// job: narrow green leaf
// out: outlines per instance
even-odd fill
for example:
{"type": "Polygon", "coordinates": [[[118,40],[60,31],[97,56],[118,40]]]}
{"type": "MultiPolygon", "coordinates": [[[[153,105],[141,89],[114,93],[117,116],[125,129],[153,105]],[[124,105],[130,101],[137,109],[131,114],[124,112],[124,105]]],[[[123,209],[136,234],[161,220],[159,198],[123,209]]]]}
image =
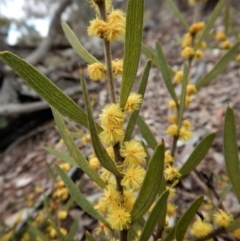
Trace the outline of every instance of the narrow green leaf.
{"type": "Polygon", "coordinates": [[[56,225],[51,217],[50,216],[48,220],[51,225],[56,231],[58,235],[58,239],[59,237],[61,241],[68,241],[67,238],[66,236],[65,238],[65,236],[57,225],[56,225]]]}
{"type": "Polygon", "coordinates": [[[224,18],[224,32],[226,36],[228,36],[230,24],[230,7],[229,2],[226,6],[226,8],[224,18]]]}
{"type": "Polygon", "coordinates": [[[234,57],[238,50],[240,46],[240,42],[238,42],[229,50],[227,52],[218,62],[208,74],[206,75],[196,83],[196,87],[198,90],[202,87],[208,84],[221,73],[228,64],[234,57]]]}
{"type": "Polygon", "coordinates": [[[70,228],[69,232],[67,236],[67,240],[70,241],[70,240],[74,240],[74,237],[77,232],[78,228],[78,221],[79,220],[75,219],[72,224],[70,228]]]}
{"type": "Polygon", "coordinates": [[[44,241],[51,241],[42,233],[43,232],[36,227],[36,226],[29,222],[28,223],[28,224],[30,228],[29,227],[29,232],[33,234],[35,237],[39,237],[40,238],[44,241]]]}
{"type": "Polygon", "coordinates": [[[52,168],[48,162],[45,162],[46,167],[48,171],[48,172],[50,175],[53,181],[56,182],[57,178],[52,168]]]}
{"type": "Polygon", "coordinates": [[[136,221],[138,219],[145,213],[146,213],[154,201],[155,198],[159,190],[159,187],[163,176],[164,158],[165,149],[164,142],[163,143],[157,146],[155,150],[147,168],[146,175],[138,196],[131,212],[132,222],[136,221]]]}
{"type": "Polygon", "coordinates": [[[90,232],[86,231],[85,234],[88,241],[95,241],[95,240],[91,234],[90,232]]]}
{"type": "Polygon", "coordinates": [[[87,128],[87,119],[86,115],[80,107],[70,98],[65,94],[44,75],[41,73],[34,67],[22,59],[10,52],[6,51],[0,53],[0,58],[15,71],[17,75],[18,75],[32,88],[44,99],[52,106],[58,110],[62,114],[67,116],[81,125],[87,128]]]}
{"type": "Polygon", "coordinates": [[[138,127],[143,137],[146,141],[150,148],[152,148],[154,150],[158,144],[157,139],[156,141],[155,137],[151,131],[149,127],[144,120],[140,115],[138,115],[137,122],[138,127]]]}
{"type": "Polygon", "coordinates": [[[171,80],[171,74],[169,72],[168,65],[165,57],[163,51],[159,42],[156,42],[156,46],[157,56],[160,67],[161,72],[166,86],[172,98],[175,102],[178,107],[178,100],[175,91],[174,87],[171,80]]]}
{"type": "Polygon", "coordinates": [[[198,49],[201,44],[205,39],[211,30],[217,18],[220,14],[221,11],[223,7],[226,3],[226,0],[220,0],[214,9],[209,19],[200,36],[194,48],[195,50],[198,49]]]}
{"type": "Polygon", "coordinates": [[[179,133],[182,123],[183,116],[185,105],[186,95],[186,91],[188,80],[188,69],[187,64],[185,61],[184,68],[184,72],[183,76],[182,87],[180,101],[178,113],[177,118],[178,136],[179,134],[179,133]]]}
{"type": "Polygon", "coordinates": [[[45,147],[44,149],[49,153],[53,155],[59,159],[66,162],[71,165],[74,166],[79,167],[75,160],[73,160],[75,159],[71,157],[65,153],[60,152],[54,149],[49,147],[45,147]]]}
{"type": "MultiPolygon", "coordinates": [[[[157,66],[160,70],[160,65],[158,61],[157,56],[154,52],[155,51],[151,50],[148,46],[143,43],[142,44],[141,49],[143,54],[149,59],[152,59],[153,64],[157,66]]],[[[175,74],[175,72],[169,64],[168,67],[169,72],[173,77],[175,74]]]]}
{"type": "Polygon", "coordinates": [[[197,166],[203,159],[207,153],[210,147],[211,147],[215,137],[215,133],[212,133],[208,135],[198,144],[189,157],[183,165],[179,171],[183,177],[184,176],[186,175],[190,172],[197,167],[197,166]]]}
{"type": "Polygon", "coordinates": [[[116,176],[118,176],[120,175],[117,169],[115,164],[112,159],[111,159],[107,153],[105,148],[102,144],[98,135],[97,131],[93,118],[93,116],[91,107],[87,91],[85,79],[83,74],[81,71],[80,75],[81,79],[81,83],[84,97],[84,100],[87,112],[89,127],[92,142],[95,153],[100,162],[102,166],[111,172],[116,176]]]}
{"type": "Polygon", "coordinates": [[[240,163],[238,155],[238,149],[237,140],[236,127],[234,113],[232,108],[228,106],[226,113],[224,125],[223,143],[224,151],[224,155],[227,172],[234,191],[238,199],[238,200],[240,204],[240,190],[239,186],[240,180],[240,166],[239,168],[240,163]]]}
{"type": "Polygon", "coordinates": [[[227,229],[227,232],[233,232],[235,230],[240,228],[240,218],[239,218],[235,220],[234,220],[227,229]]]}
{"type": "Polygon", "coordinates": [[[152,234],[159,219],[159,217],[163,217],[165,223],[166,213],[167,200],[169,192],[170,191],[165,191],[159,198],[151,212],[146,222],[140,237],[139,240],[140,241],[145,241],[149,239],[152,234]],[[164,211],[165,209],[165,213],[164,211]]]}
{"type": "Polygon", "coordinates": [[[135,79],[138,67],[141,49],[142,35],[143,20],[144,12],[144,0],[128,0],[126,18],[126,30],[124,50],[124,58],[123,71],[121,88],[120,95],[120,105],[123,109],[124,107],[130,92],[135,79]]]}
{"type": "Polygon", "coordinates": [[[72,30],[71,29],[66,22],[63,22],[62,25],[63,30],[65,34],[65,35],[72,47],[79,56],[88,63],[91,64],[97,62],[99,62],[96,58],[89,53],[78,40],[76,36],[72,30]]]}
{"type": "Polygon", "coordinates": [[[74,199],[77,204],[86,212],[95,219],[103,223],[108,226],[108,224],[106,221],[98,212],[93,206],[85,197],[80,191],[70,178],[67,175],[59,166],[56,166],[56,169],[59,175],[68,189],[69,191],[69,192],[74,199]]]}
{"type": "Polygon", "coordinates": [[[183,26],[184,26],[187,31],[188,31],[189,26],[188,25],[185,19],[182,15],[180,11],[179,12],[179,8],[176,5],[173,0],[167,0],[167,2],[174,14],[178,19],[183,26]]]}
{"type": "MultiPolygon", "coordinates": [[[[150,60],[148,60],[144,68],[144,70],[141,78],[139,87],[137,93],[141,95],[142,97],[142,101],[143,101],[146,88],[148,80],[148,78],[151,66],[152,61],[150,60]]],[[[129,119],[125,134],[124,141],[129,141],[131,137],[133,131],[136,124],[136,123],[139,113],[141,106],[142,102],[139,106],[139,109],[134,111],[131,115],[129,119]]]]}
{"type": "Polygon", "coordinates": [[[183,215],[178,222],[176,228],[175,232],[175,236],[177,241],[181,241],[184,240],[184,237],[188,227],[191,221],[202,203],[205,197],[201,196],[200,197],[196,199],[183,215]]]}
{"type": "Polygon", "coordinates": [[[84,157],[75,143],[70,134],[65,124],[61,115],[53,108],[52,107],[52,112],[57,126],[61,136],[63,139],[69,151],[73,157],[75,161],[82,170],[94,181],[101,187],[104,188],[106,185],[104,181],[100,178],[96,171],[91,168],[88,162],[84,157]]]}

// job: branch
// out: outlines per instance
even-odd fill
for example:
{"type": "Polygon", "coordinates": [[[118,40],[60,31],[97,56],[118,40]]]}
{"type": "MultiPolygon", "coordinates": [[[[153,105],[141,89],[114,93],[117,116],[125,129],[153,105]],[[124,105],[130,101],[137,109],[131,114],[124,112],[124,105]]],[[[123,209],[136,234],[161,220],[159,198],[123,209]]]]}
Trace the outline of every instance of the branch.
{"type": "Polygon", "coordinates": [[[62,1],[59,1],[60,3],[57,10],[55,12],[50,24],[48,35],[41,43],[35,51],[26,58],[26,61],[33,65],[35,65],[42,60],[48,51],[51,47],[55,38],[56,33],[57,31],[57,27],[59,26],[61,18],[61,15],[67,7],[71,4],[72,0],[66,0],[62,1]]]}

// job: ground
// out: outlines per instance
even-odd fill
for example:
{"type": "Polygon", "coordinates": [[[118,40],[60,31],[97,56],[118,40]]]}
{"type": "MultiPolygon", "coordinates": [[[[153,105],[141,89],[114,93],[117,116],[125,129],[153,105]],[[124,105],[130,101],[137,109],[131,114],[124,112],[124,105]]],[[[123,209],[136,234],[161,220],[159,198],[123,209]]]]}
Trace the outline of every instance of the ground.
{"type": "MultiPolygon", "coordinates": [[[[196,195],[208,193],[208,189],[202,180],[198,175],[201,171],[208,175],[213,172],[215,182],[219,181],[218,177],[226,173],[223,154],[222,141],[224,114],[228,105],[232,107],[235,113],[237,131],[238,145],[240,147],[240,64],[235,61],[231,61],[226,69],[210,84],[200,89],[194,97],[192,102],[184,114],[184,118],[189,119],[194,125],[194,137],[188,142],[179,142],[178,151],[176,158],[176,163],[180,167],[194,147],[203,137],[212,132],[216,132],[216,137],[212,147],[203,161],[197,168],[197,172],[194,172],[182,181],[178,189],[178,197],[180,209],[180,213],[195,199],[196,195]]],[[[33,202],[37,202],[43,193],[51,193],[53,186],[53,182],[46,167],[46,161],[53,169],[55,164],[60,161],[45,151],[43,147],[51,147],[61,151],[67,150],[54,126],[53,120],[41,125],[30,135],[25,138],[12,148],[2,153],[0,176],[0,193],[1,199],[0,212],[2,221],[12,222],[13,215],[27,207],[26,203],[30,194],[34,195],[33,202]],[[36,188],[40,187],[42,191],[36,192],[36,188]]],[[[151,70],[145,96],[140,114],[149,126],[159,142],[164,139],[167,147],[171,145],[171,139],[165,134],[168,123],[167,119],[169,112],[167,104],[170,99],[159,70],[154,65],[151,70]]],[[[176,18],[168,11],[160,14],[160,26],[150,27],[144,34],[144,43],[154,49],[156,40],[161,43],[169,64],[175,70],[181,70],[183,61],[180,56],[180,38],[183,33],[183,29],[176,18]]],[[[208,72],[221,57],[225,51],[209,48],[204,51],[205,55],[204,60],[194,64],[191,70],[191,76],[194,81],[197,76],[201,76],[208,72]]],[[[108,99],[107,85],[99,82],[97,91],[92,91],[91,96],[95,98],[94,113],[96,118],[108,99]]],[[[87,196],[94,199],[98,191],[92,185],[86,175],[81,175],[81,190],[87,196]]],[[[94,227],[94,221],[74,206],[69,214],[72,218],[79,214],[84,222],[81,227],[82,235],[84,229],[94,227]]],[[[229,211],[236,211],[237,201],[232,195],[228,195],[224,204],[229,211]]],[[[90,146],[84,146],[82,142],[78,139],[77,144],[86,156],[91,152],[90,146]]],[[[137,76],[137,80],[141,75],[146,58],[142,55],[137,76]]],[[[240,33],[240,18],[235,18],[235,25],[240,33]]],[[[215,29],[222,28],[222,17],[217,22],[215,29]]],[[[114,52],[114,56],[121,57],[122,51],[118,49],[114,52]]],[[[135,131],[136,138],[141,138],[140,133],[135,131]]],[[[211,45],[217,46],[217,43],[212,41],[211,45]]],[[[118,88],[121,79],[117,79],[118,88]]],[[[234,41],[234,36],[229,37],[234,41]]],[[[177,88],[178,93],[181,90],[177,88]]]]}

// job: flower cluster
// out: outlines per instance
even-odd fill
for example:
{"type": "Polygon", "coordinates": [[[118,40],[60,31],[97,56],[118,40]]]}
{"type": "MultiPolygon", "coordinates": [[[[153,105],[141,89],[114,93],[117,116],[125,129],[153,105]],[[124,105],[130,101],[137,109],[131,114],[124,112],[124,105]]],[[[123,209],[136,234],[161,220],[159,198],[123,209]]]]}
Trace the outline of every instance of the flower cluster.
{"type": "Polygon", "coordinates": [[[196,22],[198,23],[193,23],[189,28],[187,33],[183,36],[182,44],[182,50],[181,55],[183,59],[190,60],[194,58],[197,61],[201,60],[204,56],[204,55],[201,49],[205,48],[207,43],[203,42],[200,45],[200,49],[194,50],[193,45],[194,47],[194,42],[196,39],[199,33],[204,29],[205,25],[205,23],[203,22],[196,22]]]}
{"type": "Polygon", "coordinates": [[[95,19],[90,21],[90,25],[88,28],[88,35],[91,36],[99,37],[111,42],[119,40],[124,36],[125,32],[125,18],[124,13],[120,10],[113,10],[112,12],[107,15],[107,17],[106,21],[102,20],[103,19],[97,18],[95,19]]]}
{"type": "Polygon", "coordinates": [[[227,37],[225,33],[221,31],[217,31],[215,34],[215,40],[221,43],[220,48],[221,46],[221,48],[226,50],[231,48],[232,47],[232,43],[231,41],[227,39],[227,37]]]}

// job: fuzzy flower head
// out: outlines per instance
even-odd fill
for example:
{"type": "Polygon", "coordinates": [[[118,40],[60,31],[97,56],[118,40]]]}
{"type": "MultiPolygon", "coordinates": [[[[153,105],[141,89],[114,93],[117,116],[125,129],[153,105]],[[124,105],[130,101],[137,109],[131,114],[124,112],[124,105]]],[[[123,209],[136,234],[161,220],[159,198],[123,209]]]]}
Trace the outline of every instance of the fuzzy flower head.
{"type": "Polygon", "coordinates": [[[174,100],[170,100],[168,103],[168,108],[172,110],[176,108],[176,102],[174,100]]]}
{"type": "Polygon", "coordinates": [[[235,238],[240,239],[240,228],[237,229],[232,232],[232,234],[235,238]]]}
{"type": "Polygon", "coordinates": [[[179,84],[182,83],[183,79],[183,71],[177,71],[174,76],[174,82],[179,84]]]}
{"type": "Polygon", "coordinates": [[[98,62],[88,65],[88,72],[91,79],[95,81],[100,80],[102,80],[106,79],[106,71],[105,66],[101,63],[98,62]]]}
{"type": "Polygon", "coordinates": [[[108,185],[107,188],[104,189],[104,195],[103,199],[105,203],[106,207],[110,208],[114,208],[114,207],[119,205],[121,201],[121,196],[119,192],[113,187],[115,186],[108,185]]]}
{"type": "Polygon", "coordinates": [[[107,128],[103,128],[103,131],[99,134],[100,138],[105,145],[110,146],[108,145],[113,145],[122,140],[124,136],[124,133],[123,126],[119,125],[117,126],[111,126],[107,128]]]}
{"type": "Polygon", "coordinates": [[[192,37],[190,33],[186,33],[184,36],[181,44],[182,48],[189,47],[192,45],[192,37]]]}
{"type": "Polygon", "coordinates": [[[183,127],[181,127],[180,130],[179,135],[179,139],[185,141],[187,141],[191,139],[193,135],[192,131],[189,130],[183,127]]]}
{"type": "Polygon", "coordinates": [[[199,60],[203,59],[204,55],[202,51],[201,50],[197,50],[195,53],[194,57],[196,61],[201,61],[199,60]]]}
{"type": "Polygon", "coordinates": [[[233,215],[226,212],[222,210],[218,210],[220,211],[214,213],[213,216],[213,220],[216,225],[222,227],[226,228],[230,225],[233,220],[233,215]]]}
{"type": "Polygon", "coordinates": [[[142,96],[139,94],[135,93],[131,93],[128,98],[124,109],[125,111],[132,112],[138,109],[139,109],[140,104],[142,101],[142,96]]]}
{"type": "Polygon", "coordinates": [[[221,48],[226,50],[231,48],[232,47],[232,43],[228,40],[225,40],[223,43],[222,41],[221,48]]]}
{"type": "Polygon", "coordinates": [[[104,107],[101,114],[99,115],[100,119],[100,122],[103,127],[108,128],[108,127],[122,125],[124,121],[126,115],[125,114],[121,109],[119,105],[120,104],[116,104],[112,103],[114,104],[109,104],[104,107]]]}
{"type": "Polygon", "coordinates": [[[168,116],[168,121],[173,124],[175,124],[177,120],[177,116],[175,115],[172,115],[168,116]]]}
{"type": "Polygon", "coordinates": [[[110,147],[106,148],[106,150],[109,156],[113,161],[115,156],[114,155],[114,151],[112,146],[108,146],[110,147]]]}
{"type": "Polygon", "coordinates": [[[181,53],[182,58],[185,59],[192,59],[193,58],[195,54],[193,48],[191,47],[187,47],[183,49],[181,53]]]}
{"type": "Polygon", "coordinates": [[[177,136],[178,132],[178,128],[176,124],[173,124],[169,126],[166,131],[167,134],[172,137],[177,136]]]}
{"type": "Polygon", "coordinates": [[[178,181],[181,176],[181,175],[178,170],[178,169],[171,166],[168,166],[164,171],[165,176],[167,181],[173,182],[178,181]]]}
{"type": "Polygon", "coordinates": [[[108,223],[109,223],[112,228],[113,229],[118,230],[129,229],[131,221],[131,217],[130,213],[123,208],[121,207],[116,207],[115,209],[110,212],[107,218],[108,223]]]}
{"type": "Polygon", "coordinates": [[[215,35],[215,40],[220,41],[221,42],[226,40],[227,39],[225,33],[221,31],[217,31],[215,35]]]}
{"type": "Polygon", "coordinates": [[[168,150],[165,151],[164,164],[167,166],[172,164],[174,160],[172,156],[170,155],[170,151],[168,150]]]}
{"type": "Polygon", "coordinates": [[[192,130],[193,128],[193,126],[191,122],[187,120],[184,120],[182,123],[182,127],[183,127],[188,130],[192,130]]]}
{"type": "Polygon", "coordinates": [[[111,42],[119,40],[125,35],[125,22],[126,22],[124,14],[121,10],[114,10],[108,15],[107,20],[107,26],[106,30],[104,34],[104,39],[111,42]]]}
{"type": "Polygon", "coordinates": [[[97,235],[98,235],[103,232],[105,235],[109,235],[110,231],[108,227],[103,223],[99,222],[99,225],[98,226],[95,230],[97,235]]]}
{"type": "Polygon", "coordinates": [[[130,212],[132,209],[136,199],[132,190],[124,190],[124,196],[123,194],[124,202],[124,207],[126,210],[126,211],[130,212]]]}
{"type": "Polygon", "coordinates": [[[144,169],[138,165],[130,165],[123,173],[124,176],[121,182],[121,185],[126,187],[126,189],[131,189],[135,190],[139,189],[141,185],[143,182],[145,175],[146,172],[145,169],[144,169]]]}
{"type": "Polygon", "coordinates": [[[188,95],[190,95],[188,96],[196,94],[197,90],[196,86],[192,84],[188,84],[190,85],[187,85],[187,90],[186,88],[187,94],[188,95]]]}
{"type": "Polygon", "coordinates": [[[100,168],[100,163],[97,157],[91,157],[93,158],[89,159],[89,164],[92,169],[96,170],[100,168]]]}
{"type": "Polygon", "coordinates": [[[131,141],[125,142],[123,143],[122,148],[120,151],[122,157],[125,158],[124,163],[125,164],[134,164],[138,165],[142,163],[144,160],[146,156],[146,153],[141,143],[134,140],[129,140],[131,141]]]}
{"type": "Polygon", "coordinates": [[[106,32],[107,27],[107,23],[104,21],[100,19],[96,18],[96,19],[90,21],[90,25],[87,30],[89,36],[102,37],[100,38],[104,37],[104,36],[106,32]]]}
{"type": "Polygon", "coordinates": [[[194,222],[191,230],[191,234],[196,237],[199,238],[207,236],[212,230],[213,229],[211,224],[204,221],[200,219],[199,219],[194,222]]]}
{"type": "Polygon", "coordinates": [[[116,77],[120,75],[122,75],[123,71],[123,60],[117,60],[119,59],[112,61],[113,76],[116,77]]]}
{"type": "Polygon", "coordinates": [[[205,23],[203,22],[196,22],[198,23],[193,23],[189,28],[189,32],[193,35],[195,35],[199,32],[205,27],[205,23]]]}
{"type": "Polygon", "coordinates": [[[172,217],[176,215],[176,212],[177,206],[172,203],[167,203],[167,215],[170,217],[172,217]]]}

